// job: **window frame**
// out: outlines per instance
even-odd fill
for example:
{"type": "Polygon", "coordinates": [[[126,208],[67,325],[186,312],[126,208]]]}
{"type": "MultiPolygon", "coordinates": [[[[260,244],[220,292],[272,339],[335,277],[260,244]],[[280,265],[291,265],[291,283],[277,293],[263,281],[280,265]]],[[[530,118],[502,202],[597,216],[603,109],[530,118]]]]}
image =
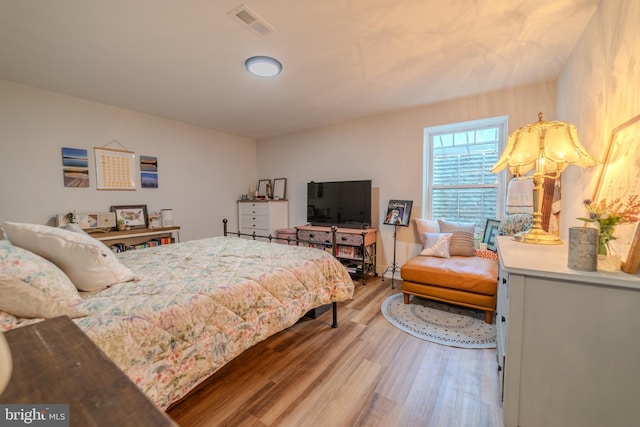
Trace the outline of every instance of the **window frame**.
{"type": "MultiPolygon", "coordinates": [[[[428,127],[424,129],[423,150],[423,178],[422,182],[423,190],[422,217],[432,219],[432,198],[434,186],[432,185],[433,167],[433,138],[444,133],[456,133],[480,130],[484,128],[495,127],[499,128],[498,143],[498,158],[503,151],[508,135],[508,115],[488,118],[428,127]]],[[[505,172],[503,171],[497,175],[495,186],[497,190],[496,213],[497,219],[500,220],[504,211],[505,189],[505,172]]],[[[494,185],[480,184],[459,184],[452,186],[456,188],[486,188],[494,185]]],[[[439,189],[443,186],[437,186],[439,189]]]]}

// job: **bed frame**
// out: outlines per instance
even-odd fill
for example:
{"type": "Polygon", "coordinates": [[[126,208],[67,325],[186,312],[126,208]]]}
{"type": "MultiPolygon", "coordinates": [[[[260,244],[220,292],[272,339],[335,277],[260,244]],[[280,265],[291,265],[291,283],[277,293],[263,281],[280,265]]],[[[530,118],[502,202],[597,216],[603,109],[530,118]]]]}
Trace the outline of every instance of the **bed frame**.
{"type": "MultiPolygon", "coordinates": [[[[254,240],[258,238],[263,239],[267,239],[269,243],[273,243],[274,241],[286,242],[288,245],[294,242],[296,246],[300,243],[313,243],[314,247],[319,243],[307,240],[297,239],[299,238],[292,239],[288,236],[286,239],[274,237],[271,234],[267,236],[259,235],[254,232],[250,234],[242,233],[239,231],[228,231],[228,218],[223,218],[223,235],[226,237],[230,235],[240,237],[248,237],[254,240]]],[[[335,248],[337,248],[336,242],[337,226],[331,226],[332,240],[331,244],[326,244],[325,247],[332,247],[332,255],[335,256],[335,248]]],[[[337,311],[337,302],[332,302],[332,328],[338,328],[337,311]]]]}

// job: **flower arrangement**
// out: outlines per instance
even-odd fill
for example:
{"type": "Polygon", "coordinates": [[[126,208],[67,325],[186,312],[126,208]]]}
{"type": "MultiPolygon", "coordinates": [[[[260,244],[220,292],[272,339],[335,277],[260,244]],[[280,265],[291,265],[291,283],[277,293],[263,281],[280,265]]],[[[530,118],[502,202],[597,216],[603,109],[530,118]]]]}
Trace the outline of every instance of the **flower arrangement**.
{"type": "Polygon", "coordinates": [[[583,201],[587,215],[587,218],[577,218],[577,219],[593,223],[598,223],[599,232],[598,249],[598,254],[607,255],[609,252],[609,241],[617,239],[613,235],[616,225],[636,222],[639,220],[640,208],[640,200],[638,195],[630,195],[626,203],[622,202],[621,198],[616,198],[608,202],[605,198],[599,202],[592,201],[591,198],[583,201]]]}

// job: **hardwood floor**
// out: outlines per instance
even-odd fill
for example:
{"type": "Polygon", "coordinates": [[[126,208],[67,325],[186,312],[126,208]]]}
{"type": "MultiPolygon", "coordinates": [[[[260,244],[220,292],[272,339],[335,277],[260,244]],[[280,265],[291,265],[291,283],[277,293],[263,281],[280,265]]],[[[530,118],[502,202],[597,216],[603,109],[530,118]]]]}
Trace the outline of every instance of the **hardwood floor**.
{"type": "Polygon", "coordinates": [[[331,329],[331,310],[316,319],[303,319],[290,328],[252,347],[220,370],[185,398],[166,411],[180,426],[462,426],[485,427],[503,426],[495,350],[459,349],[426,342],[399,330],[387,322],[380,312],[380,305],[386,297],[399,292],[400,282],[395,280],[395,289],[391,289],[390,279],[368,281],[366,286],[357,283],[354,300],[339,304],[339,329],[331,329]]]}

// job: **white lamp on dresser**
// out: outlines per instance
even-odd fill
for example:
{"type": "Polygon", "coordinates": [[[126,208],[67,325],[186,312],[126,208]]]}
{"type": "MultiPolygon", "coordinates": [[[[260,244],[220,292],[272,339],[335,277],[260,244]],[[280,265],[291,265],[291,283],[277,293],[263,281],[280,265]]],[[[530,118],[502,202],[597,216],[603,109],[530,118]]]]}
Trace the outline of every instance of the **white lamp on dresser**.
{"type": "Polygon", "coordinates": [[[530,230],[517,234],[513,237],[520,242],[539,244],[561,244],[560,239],[556,235],[546,232],[542,227],[542,206],[544,191],[543,185],[545,178],[557,179],[570,163],[582,167],[588,167],[595,166],[597,162],[584,148],[579,141],[576,126],[558,121],[543,121],[543,116],[541,111],[538,116],[538,121],[521,127],[509,135],[507,145],[501,156],[490,171],[497,174],[506,168],[519,180],[532,179],[534,184],[533,191],[533,224],[530,230]]]}

